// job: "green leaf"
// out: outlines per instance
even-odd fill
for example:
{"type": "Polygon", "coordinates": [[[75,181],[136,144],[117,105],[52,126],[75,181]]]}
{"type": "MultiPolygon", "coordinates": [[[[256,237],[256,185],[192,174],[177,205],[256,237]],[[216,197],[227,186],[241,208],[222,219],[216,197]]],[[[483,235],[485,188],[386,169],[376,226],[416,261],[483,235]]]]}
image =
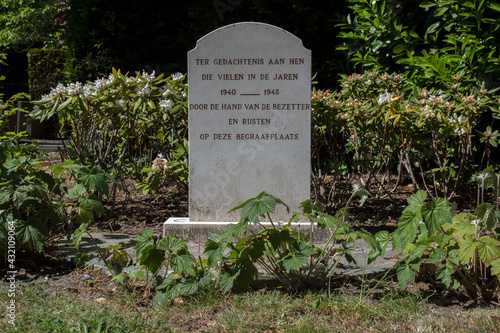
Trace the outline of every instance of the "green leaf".
{"type": "Polygon", "coordinates": [[[446,264],[437,266],[436,271],[436,277],[444,283],[447,288],[451,288],[454,285],[452,275],[454,273],[454,269],[452,265],[448,263],[446,264]]]}
{"type": "Polygon", "coordinates": [[[396,271],[397,275],[398,283],[401,288],[405,288],[408,283],[415,281],[415,272],[419,270],[421,264],[421,260],[417,260],[412,262],[408,260],[401,260],[396,265],[396,271]]]}
{"type": "Polygon", "coordinates": [[[300,206],[305,214],[310,214],[314,212],[323,212],[324,210],[324,205],[320,203],[320,202],[316,200],[309,199],[304,201],[300,204],[300,206]]]}
{"type": "Polygon", "coordinates": [[[209,267],[216,267],[217,263],[219,262],[223,262],[224,258],[223,253],[226,248],[226,243],[219,243],[212,240],[208,239],[206,243],[205,244],[205,248],[203,253],[208,256],[208,261],[209,267]]]}
{"type": "Polygon", "coordinates": [[[422,216],[425,223],[429,231],[429,235],[433,235],[443,224],[451,222],[451,204],[443,198],[438,198],[433,199],[431,203],[424,204],[421,209],[422,216]]]}
{"type": "Polygon", "coordinates": [[[89,207],[96,215],[100,216],[104,214],[105,210],[104,206],[97,197],[96,195],[92,194],[90,194],[88,198],[82,197],[80,197],[80,202],[87,207],[89,207]]]}
{"type": "Polygon", "coordinates": [[[436,6],[436,3],[429,1],[423,1],[420,5],[421,8],[430,8],[436,6]]]}
{"type": "Polygon", "coordinates": [[[75,186],[67,191],[67,197],[70,199],[79,198],[77,197],[83,196],[86,192],[87,191],[84,185],[82,184],[76,184],[75,186]]]}
{"type": "Polygon", "coordinates": [[[392,237],[393,241],[393,245],[394,249],[404,249],[407,245],[415,240],[418,230],[418,226],[422,218],[420,211],[416,209],[411,206],[407,206],[404,210],[399,220],[398,227],[394,232],[392,237]]]}
{"type": "Polygon", "coordinates": [[[176,237],[175,235],[171,235],[160,239],[160,240],[158,244],[158,249],[174,252],[178,251],[182,249],[186,249],[186,245],[189,241],[176,237]]]}
{"type": "Polygon", "coordinates": [[[491,264],[493,260],[500,256],[500,241],[497,240],[489,236],[483,236],[479,238],[479,243],[477,247],[479,256],[483,262],[487,265],[491,264]]]}
{"type": "Polygon", "coordinates": [[[136,253],[138,258],[142,255],[143,251],[150,246],[154,246],[154,233],[152,230],[148,229],[144,229],[141,233],[137,234],[134,240],[137,242],[135,246],[136,253]]]}
{"type": "Polygon", "coordinates": [[[423,191],[424,190],[420,190],[416,193],[407,198],[407,201],[409,205],[419,209],[423,206],[424,202],[427,197],[427,192],[423,191]]]}
{"type": "Polygon", "coordinates": [[[396,45],[393,49],[393,53],[397,55],[398,54],[400,54],[404,52],[405,50],[405,46],[403,44],[400,44],[396,45]]]}
{"type": "Polygon", "coordinates": [[[22,186],[18,186],[12,196],[12,201],[13,205],[17,208],[20,208],[28,198],[33,189],[34,185],[20,185],[22,186]]]}
{"type": "Polygon", "coordinates": [[[79,205],[78,209],[78,213],[76,217],[76,222],[80,224],[87,223],[92,223],[94,220],[93,209],[89,206],[83,203],[79,205]]]}
{"type": "Polygon", "coordinates": [[[488,2],[487,5],[489,8],[494,10],[500,12],[500,4],[496,2],[488,2]]]}
{"type": "Polygon", "coordinates": [[[452,226],[455,230],[454,234],[455,234],[460,237],[462,237],[468,235],[474,235],[475,233],[475,229],[474,225],[471,225],[471,221],[477,218],[475,216],[471,214],[464,213],[460,213],[452,218],[452,226]]]}
{"type": "Polygon", "coordinates": [[[375,248],[371,248],[368,259],[368,264],[372,263],[376,258],[380,256],[383,257],[385,253],[386,248],[390,240],[390,235],[388,231],[383,230],[378,232],[374,236],[380,247],[380,250],[375,248]]]}
{"type": "Polygon", "coordinates": [[[60,177],[60,176],[64,170],[68,169],[68,166],[73,165],[75,161],[69,160],[64,161],[64,162],[50,166],[49,169],[51,170],[55,177],[60,177]]]}
{"type": "Polygon", "coordinates": [[[153,302],[158,305],[164,305],[169,303],[170,301],[167,292],[166,292],[159,290],[158,290],[153,298],[153,302]]]}
{"type": "Polygon", "coordinates": [[[477,214],[478,218],[484,221],[487,229],[491,230],[496,226],[494,225],[498,222],[496,217],[494,213],[493,214],[494,208],[493,204],[487,203],[483,203],[479,205],[478,205],[475,212],[477,214]]]}
{"type": "Polygon", "coordinates": [[[109,195],[109,187],[107,181],[106,175],[95,168],[90,169],[83,167],[78,169],[78,181],[82,183],[89,192],[97,189],[101,193],[107,196],[109,195]]]}
{"type": "Polygon", "coordinates": [[[357,231],[357,233],[359,236],[360,237],[368,243],[369,247],[369,248],[374,249],[378,251],[381,251],[381,248],[379,243],[372,234],[367,231],[363,229],[359,230],[361,231],[357,231]]]}
{"type": "Polygon", "coordinates": [[[48,235],[48,233],[45,224],[37,217],[31,216],[25,221],[19,220],[16,224],[16,239],[18,243],[22,245],[26,245],[30,248],[40,253],[43,251],[43,246],[44,242],[43,239],[44,235],[48,235]]]}
{"type": "Polygon", "coordinates": [[[495,260],[491,263],[491,273],[495,275],[500,276],[500,258],[495,260]]]}
{"type": "Polygon", "coordinates": [[[221,289],[223,293],[228,293],[233,287],[234,283],[240,272],[239,270],[231,270],[231,271],[223,273],[220,278],[219,283],[221,289]]]}
{"type": "Polygon", "coordinates": [[[303,265],[307,265],[309,262],[307,256],[304,255],[300,253],[292,252],[286,258],[283,258],[282,262],[284,267],[287,272],[294,270],[298,271],[301,266],[303,265]]]}
{"type": "Polygon", "coordinates": [[[259,216],[264,216],[268,213],[274,213],[276,205],[279,203],[284,205],[284,203],[279,199],[275,197],[264,192],[262,192],[255,198],[250,199],[241,205],[234,208],[229,212],[241,209],[241,221],[244,223],[250,222],[255,224],[259,223],[259,216]]]}
{"type": "Polygon", "coordinates": [[[461,263],[465,264],[470,262],[474,253],[474,252],[477,248],[478,244],[477,240],[472,236],[467,236],[466,238],[458,240],[459,248],[459,258],[461,263]]]}
{"type": "Polygon", "coordinates": [[[11,202],[15,190],[14,186],[10,185],[8,186],[2,186],[2,188],[0,188],[0,207],[4,207],[5,208],[9,206],[11,202]]]}
{"type": "Polygon", "coordinates": [[[186,279],[180,283],[181,295],[190,295],[196,293],[198,290],[198,283],[193,279],[186,279]]]}
{"type": "Polygon", "coordinates": [[[18,158],[13,158],[6,163],[5,165],[5,169],[6,169],[8,174],[15,172],[18,172],[19,168],[20,168],[25,165],[26,165],[27,160],[26,157],[22,156],[18,158]]]}
{"type": "Polygon", "coordinates": [[[185,274],[189,275],[193,275],[196,273],[195,264],[196,266],[196,261],[190,253],[186,250],[183,250],[178,253],[171,256],[170,261],[171,266],[175,273],[179,275],[185,274]]]}
{"type": "Polygon", "coordinates": [[[441,262],[446,259],[447,253],[447,251],[443,249],[439,248],[435,248],[430,254],[428,259],[427,262],[427,263],[432,264],[441,262]]]}
{"type": "Polygon", "coordinates": [[[147,268],[152,273],[156,272],[163,262],[165,258],[165,251],[157,249],[155,245],[151,245],[146,247],[142,250],[141,255],[139,259],[139,263],[147,268]]]}
{"type": "Polygon", "coordinates": [[[73,233],[72,238],[76,248],[78,251],[79,245],[79,244],[81,241],[84,232],[85,233],[88,229],[88,228],[90,225],[90,223],[82,223],[73,233]]]}

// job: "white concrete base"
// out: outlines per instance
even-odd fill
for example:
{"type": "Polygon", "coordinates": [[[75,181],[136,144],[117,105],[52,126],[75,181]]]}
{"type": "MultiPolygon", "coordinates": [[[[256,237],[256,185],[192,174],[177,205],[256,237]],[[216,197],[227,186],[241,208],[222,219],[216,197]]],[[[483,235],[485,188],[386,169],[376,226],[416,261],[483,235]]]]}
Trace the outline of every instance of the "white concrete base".
{"type": "MultiPolygon", "coordinates": [[[[236,224],[239,222],[191,222],[189,218],[173,217],[164,222],[163,228],[163,237],[174,234],[178,237],[192,241],[198,241],[198,239],[202,238],[203,243],[209,232],[218,233],[225,227],[230,224],[236,224]]],[[[315,243],[317,241],[327,240],[330,235],[330,230],[318,228],[317,224],[313,223],[311,228],[311,222],[292,222],[292,229],[296,230],[309,236],[312,230],[315,243]]],[[[287,222],[280,221],[273,223],[278,228],[285,226],[287,222]]],[[[262,226],[252,224],[251,227],[256,231],[262,230],[262,226]]],[[[268,227],[272,226],[270,222],[260,222],[263,226],[268,227]]]]}

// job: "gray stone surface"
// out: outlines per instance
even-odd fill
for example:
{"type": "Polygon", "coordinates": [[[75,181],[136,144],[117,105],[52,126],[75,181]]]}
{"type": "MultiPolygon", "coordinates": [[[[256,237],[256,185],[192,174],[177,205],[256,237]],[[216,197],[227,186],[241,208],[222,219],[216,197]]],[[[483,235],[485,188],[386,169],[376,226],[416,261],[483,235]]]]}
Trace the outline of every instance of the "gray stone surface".
{"type": "MultiPolygon", "coordinates": [[[[341,260],[341,264],[336,271],[337,274],[344,274],[350,276],[359,276],[377,273],[382,273],[393,267],[396,262],[401,258],[401,250],[395,251],[392,248],[392,242],[388,244],[384,257],[380,257],[374,262],[369,265],[367,263],[368,254],[370,250],[364,240],[359,239],[348,247],[352,250],[352,257],[356,260],[356,264],[350,264],[344,259],[341,260]]],[[[101,249],[118,244],[120,244],[122,249],[126,250],[135,263],[136,259],[135,246],[136,242],[134,241],[135,235],[118,233],[93,232],[92,237],[101,249]]],[[[100,261],[99,255],[91,239],[88,235],[84,234],[80,246],[80,250],[88,254],[91,262],[95,268],[101,268],[105,271],[109,272],[104,263],[100,261]]],[[[195,240],[188,241],[188,248],[191,254],[197,258],[200,253],[202,258],[207,258],[203,253],[206,238],[200,238],[200,243],[195,240]]],[[[59,242],[59,249],[63,255],[70,259],[74,257],[76,250],[72,242],[64,239],[59,242]]],[[[124,271],[134,271],[139,269],[139,266],[134,265],[125,268],[124,271]]],[[[325,245],[320,242],[316,245],[321,248],[325,245]]]]}
{"type": "MultiPolygon", "coordinates": [[[[227,213],[234,207],[264,191],[281,199],[290,206],[291,211],[298,211],[298,204],[310,197],[310,106],[311,52],[303,47],[301,40],[283,29],[263,23],[246,22],[226,26],[212,32],[198,40],[196,48],[188,53],[190,164],[189,162],[190,186],[189,216],[191,221],[216,222],[239,221],[240,212],[227,213]]],[[[284,207],[278,207],[273,220],[287,220],[289,216],[284,207]]]]}

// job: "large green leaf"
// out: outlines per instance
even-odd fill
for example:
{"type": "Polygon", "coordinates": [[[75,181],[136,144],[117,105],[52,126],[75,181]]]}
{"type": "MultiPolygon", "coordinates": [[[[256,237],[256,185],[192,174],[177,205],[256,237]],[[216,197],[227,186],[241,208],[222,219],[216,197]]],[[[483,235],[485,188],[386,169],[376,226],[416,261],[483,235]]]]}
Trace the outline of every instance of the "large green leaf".
{"type": "Polygon", "coordinates": [[[152,230],[148,229],[144,229],[141,233],[137,234],[134,240],[137,242],[135,246],[136,254],[139,259],[142,254],[142,253],[147,247],[155,245],[154,244],[154,233],[152,230]]]}
{"type": "Polygon", "coordinates": [[[196,293],[198,290],[199,289],[197,281],[193,278],[186,278],[185,280],[184,278],[180,284],[180,287],[182,295],[190,295],[196,293]]]}
{"type": "Polygon", "coordinates": [[[424,190],[420,190],[416,193],[412,195],[408,198],[407,199],[408,204],[416,208],[421,208],[419,207],[423,206],[424,202],[427,197],[427,192],[423,191],[424,190]]]}
{"type": "Polygon", "coordinates": [[[470,262],[474,253],[474,252],[477,248],[478,244],[477,240],[472,236],[468,236],[463,239],[459,239],[458,241],[459,247],[459,254],[460,262],[464,264],[466,264],[470,262]]]}
{"type": "Polygon", "coordinates": [[[250,199],[245,202],[239,206],[233,208],[230,212],[241,209],[241,221],[244,223],[250,222],[255,224],[259,223],[259,216],[264,216],[268,213],[274,213],[276,205],[279,203],[284,205],[284,203],[279,199],[275,197],[264,192],[262,192],[255,198],[250,199]]]}
{"type": "Polygon", "coordinates": [[[182,250],[178,253],[173,255],[170,259],[170,263],[172,268],[176,274],[183,275],[181,274],[193,275],[196,273],[195,266],[196,262],[192,255],[186,250],[182,250]]]}
{"type": "Polygon", "coordinates": [[[177,237],[175,235],[171,235],[161,239],[158,244],[158,249],[164,250],[172,252],[175,252],[186,248],[186,243],[187,245],[188,241],[177,237]]]}
{"type": "Polygon", "coordinates": [[[16,188],[15,191],[12,196],[12,201],[13,205],[17,208],[19,208],[23,205],[30,195],[30,193],[34,191],[36,186],[37,185],[21,185],[16,188]]]}
{"type": "Polygon", "coordinates": [[[18,243],[24,246],[26,245],[30,248],[40,253],[43,251],[43,246],[44,242],[43,239],[44,235],[48,235],[47,228],[39,218],[34,216],[29,216],[26,221],[18,220],[16,224],[16,239],[18,243]]]}
{"type": "Polygon", "coordinates": [[[401,288],[405,288],[408,282],[413,282],[415,279],[415,272],[419,270],[421,264],[421,260],[410,261],[408,260],[401,260],[396,265],[396,271],[397,275],[398,283],[401,288]]]}
{"type": "Polygon", "coordinates": [[[139,259],[139,263],[147,267],[150,272],[156,272],[163,262],[165,258],[165,251],[157,249],[155,245],[151,245],[146,247],[142,250],[141,255],[139,259]]]}
{"type": "Polygon", "coordinates": [[[428,259],[427,262],[427,263],[432,264],[441,262],[446,259],[447,254],[446,250],[439,248],[435,248],[430,254],[428,259]]]}
{"type": "Polygon", "coordinates": [[[451,222],[452,217],[451,214],[451,204],[443,198],[434,198],[431,202],[423,205],[421,209],[422,216],[424,221],[425,222],[429,232],[429,235],[433,235],[443,224],[451,222]]]}
{"type": "Polygon", "coordinates": [[[0,189],[0,208],[4,208],[9,207],[15,190],[14,186],[10,185],[8,186],[2,186],[0,189]]]}
{"type": "Polygon", "coordinates": [[[381,256],[383,257],[385,253],[386,248],[390,240],[390,235],[388,231],[382,230],[384,231],[380,231],[374,235],[375,240],[378,242],[380,249],[375,248],[371,247],[370,246],[371,250],[369,253],[368,260],[368,264],[372,263],[377,257],[381,256]]]}
{"type": "Polygon", "coordinates": [[[299,241],[301,242],[294,243],[293,250],[294,248],[294,251],[303,255],[308,256],[312,255],[318,252],[316,250],[313,246],[311,246],[310,242],[304,241],[299,241]]]}
{"type": "Polygon", "coordinates": [[[90,225],[90,223],[82,223],[74,232],[72,236],[73,240],[73,244],[74,243],[77,250],[78,250],[79,246],[79,244],[81,241],[83,234],[84,233],[85,233],[90,225]]]}
{"type": "Polygon", "coordinates": [[[68,165],[69,166],[74,164],[74,161],[70,160],[67,160],[63,162],[58,164],[53,165],[49,167],[50,169],[54,175],[54,176],[59,177],[62,173],[64,171],[68,169],[68,165]]]}
{"type": "Polygon", "coordinates": [[[224,258],[223,253],[226,247],[225,243],[221,243],[208,239],[206,243],[205,244],[205,248],[203,253],[208,256],[208,261],[209,267],[214,267],[219,263],[223,262],[224,258]]]}
{"type": "Polygon", "coordinates": [[[158,305],[162,305],[167,304],[170,302],[170,299],[166,291],[158,290],[153,298],[153,302],[158,305]]]}
{"type": "Polygon", "coordinates": [[[15,172],[18,172],[19,168],[20,168],[26,165],[27,159],[26,157],[22,156],[18,158],[13,158],[8,161],[5,165],[5,169],[6,169],[8,174],[15,172]]]}
{"type": "Polygon", "coordinates": [[[283,258],[282,262],[284,267],[287,272],[294,270],[298,271],[302,265],[306,265],[309,263],[308,258],[308,257],[300,253],[295,252],[291,252],[286,258],[283,258]]]}
{"type": "Polygon", "coordinates": [[[87,190],[83,184],[77,184],[72,188],[68,189],[67,193],[67,197],[70,199],[78,198],[79,197],[83,196],[86,192],[87,190]]]}
{"type": "Polygon", "coordinates": [[[78,181],[84,185],[88,191],[93,191],[96,189],[101,193],[107,196],[109,195],[109,187],[107,181],[106,175],[95,168],[90,169],[83,167],[78,169],[78,181]]]}
{"type": "Polygon", "coordinates": [[[394,232],[392,237],[393,241],[393,249],[404,249],[408,243],[414,242],[418,231],[418,224],[422,221],[422,217],[419,209],[415,208],[411,206],[407,206],[404,210],[399,220],[398,227],[394,232]]]}
{"type": "Polygon", "coordinates": [[[92,207],[91,207],[84,203],[81,203],[78,208],[78,213],[76,217],[76,222],[80,224],[87,223],[92,223],[94,220],[94,215],[92,207]]]}
{"type": "Polygon", "coordinates": [[[447,288],[451,288],[453,285],[454,279],[453,281],[452,275],[454,271],[454,269],[452,265],[448,263],[446,264],[437,266],[436,271],[436,277],[440,280],[445,284],[447,288]]]}
{"type": "Polygon", "coordinates": [[[455,230],[454,234],[461,237],[467,235],[474,235],[475,233],[475,229],[474,225],[471,224],[471,221],[477,218],[477,217],[471,214],[464,213],[460,213],[452,218],[452,226],[455,230]]]}
{"type": "Polygon", "coordinates": [[[379,243],[375,237],[370,233],[367,231],[363,229],[359,230],[361,231],[357,231],[358,236],[367,242],[370,248],[380,252],[382,250],[379,243]]]}
{"type": "Polygon", "coordinates": [[[241,271],[239,270],[231,270],[231,271],[223,273],[220,278],[219,283],[219,285],[223,293],[228,293],[233,287],[235,281],[241,271]]]}
{"type": "Polygon", "coordinates": [[[486,265],[490,265],[493,260],[500,256],[500,241],[497,240],[489,236],[483,236],[479,238],[479,243],[477,247],[479,256],[486,265]]]}
{"type": "Polygon", "coordinates": [[[492,230],[495,226],[497,222],[499,222],[497,217],[494,213],[494,207],[492,204],[488,203],[483,203],[479,205],[478,205],[475,212],[477,215],[479,219],[483,220],[488,230],[492,230]]]}
{"type": "Polygon", "coordinates": [[[80,200],[80,203],[91,209],[96,215],[100,216],[105,213],[105,208],[104,206],[98,198],[97,196],[91,193],[92,194],[89,194],[88,198],[84,197],[80,197],[79,202],[80,200]]]}
{"type": "Polygon", "coordinates": [[[496,2],[489,2],[488,1],[487,6],[490,8],[498,12],[500,12],[500,4],[496,2]]]}
{"type": "Polygon", "coordinates": [[[491,273],[495,275],[500,276],[500,258],[495,260],[491,263],[491,273]]]}

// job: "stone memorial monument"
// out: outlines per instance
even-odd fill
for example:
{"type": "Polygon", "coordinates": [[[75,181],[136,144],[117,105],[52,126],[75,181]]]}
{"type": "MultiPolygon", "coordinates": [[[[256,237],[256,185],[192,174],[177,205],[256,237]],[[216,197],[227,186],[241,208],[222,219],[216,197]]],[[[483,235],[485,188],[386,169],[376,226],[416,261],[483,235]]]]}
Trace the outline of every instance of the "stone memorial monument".
{"type": "MultiPolygon", "coordinates": [[[[188,115],[189,137],[189,222],[238,222],[240,217],[240,211],[227,213],[234,207],[264,191],[281,199],[290,206],[291,211],[298,211],[300,203],[310,197],[311,60],[311,52],[304,47],[301,40],[283,29],[267,24],[252,22],[244,22],[226,26],[216,30],[199,39],[195,48],[188,53],[189,111],[188,115]]],[[[281,206],[272,217],[276,221],[288,221],[291,215],[281,206]]]]}

